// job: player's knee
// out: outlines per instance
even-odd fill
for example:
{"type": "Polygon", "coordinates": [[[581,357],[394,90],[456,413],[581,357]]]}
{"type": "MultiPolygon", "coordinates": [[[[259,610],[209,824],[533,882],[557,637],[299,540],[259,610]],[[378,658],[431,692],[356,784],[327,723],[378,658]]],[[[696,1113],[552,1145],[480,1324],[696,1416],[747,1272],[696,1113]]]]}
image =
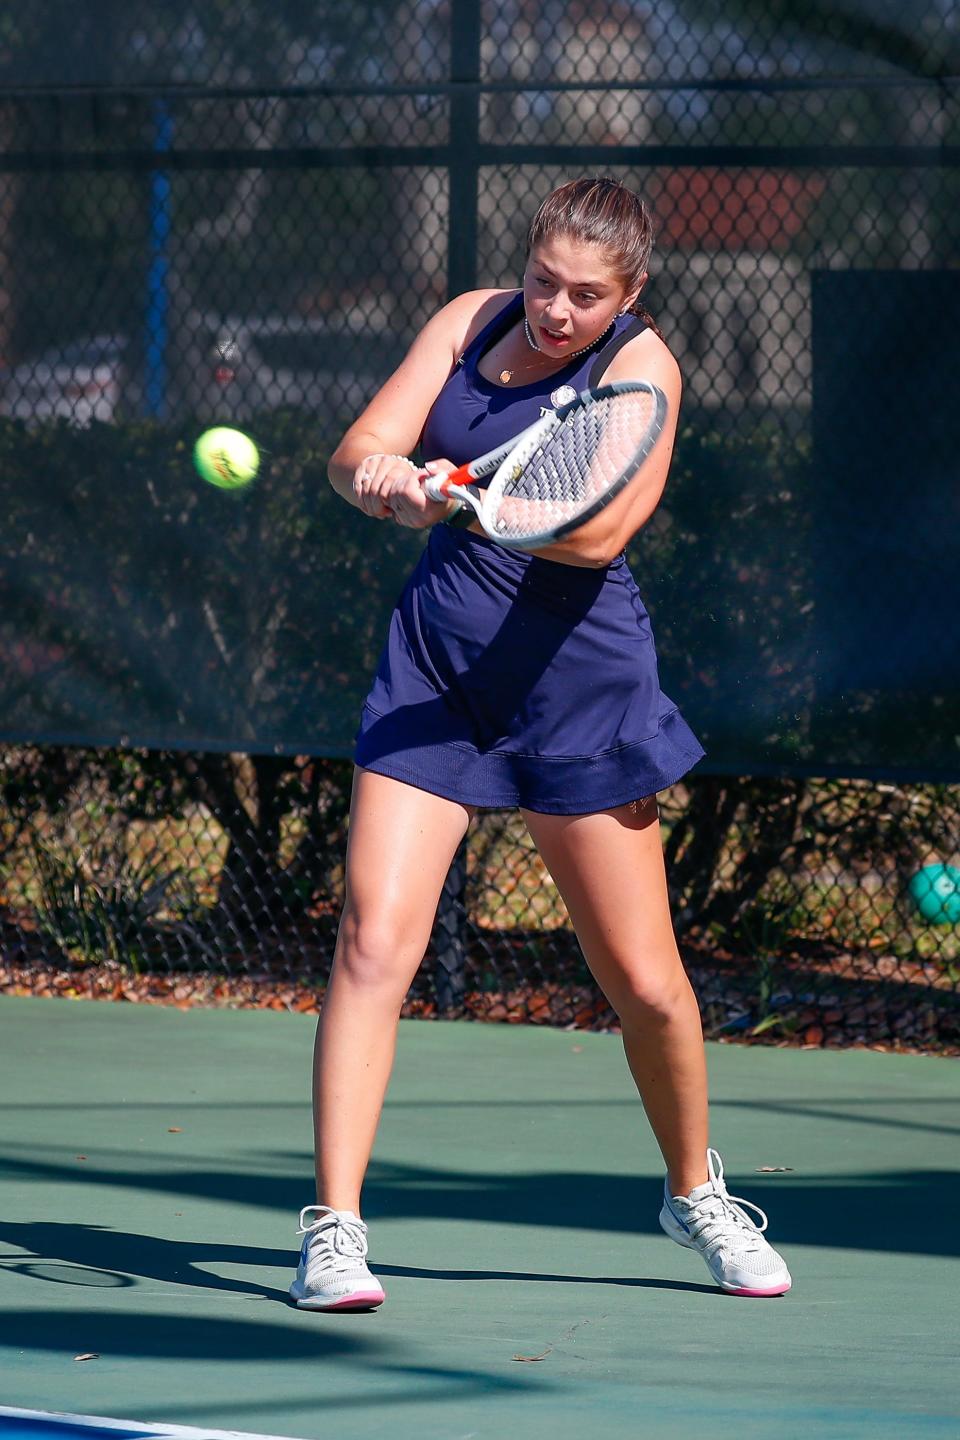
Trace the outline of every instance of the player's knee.
{"type": "Polygon", "coordinates": [[[667,1025],[680,1014],[689,1001],[690,989],[685,973],[671,966],[665,970],[653,965],[646,968],[641,965],[624,974],[610,1000],[623,1023],[667,1025]]]}
{"type": "Polygon", "coordinates": [[[415,969],[422,957],[423,946],[411,937],[410,930],[389,914],[359,915],[348,913],[342,919],[336,950],[335,964],[341,975],[356,985],[371,989],[393,989],[399,986],[405,991],[409,983],[411,969],[415,969]]]}

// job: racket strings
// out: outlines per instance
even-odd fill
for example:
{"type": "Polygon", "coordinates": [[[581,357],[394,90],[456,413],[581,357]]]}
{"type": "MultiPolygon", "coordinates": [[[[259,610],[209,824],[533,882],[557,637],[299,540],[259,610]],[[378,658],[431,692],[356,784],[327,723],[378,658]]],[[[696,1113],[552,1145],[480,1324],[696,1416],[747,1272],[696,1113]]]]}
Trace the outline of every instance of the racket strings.
{"type": "Polygon", "coordinates": [[[516,466],[502,488],[497,508],[496,531],[505,537],[532,532],[545,533],[569,524],[637,467],[657,416],[655,395],[640,391],[613,395],[575,409],[516,466]]]}

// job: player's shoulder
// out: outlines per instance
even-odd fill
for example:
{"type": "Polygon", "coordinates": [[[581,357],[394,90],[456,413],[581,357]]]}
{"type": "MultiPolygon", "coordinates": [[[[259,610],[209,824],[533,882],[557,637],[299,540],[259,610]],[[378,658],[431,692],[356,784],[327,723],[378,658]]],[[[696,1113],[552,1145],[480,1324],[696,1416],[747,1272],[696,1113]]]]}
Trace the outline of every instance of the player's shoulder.
{"type": "Polygon", "coordinates": [[[438,312],[454,324],[469,325],[476,324],[476,328],[482,328],[516,295],[521,293],[514,289],[466,289],[462,295],[456,295],[438,312]]]}
{"type": "Polygon", "coordinates": [[[452,336],[456,348],[462,351],[519,291],[515,289],[484,288],[465,292],[451,299],[435,317],[452,336]]]}
{"type": "Polygon", "coordinates": [[[496,311],[511,298],[520,293],[517,288],[482,288],[466,291],[455,297],[444,307],[446,311],[456,313],[475,313],[491,306],[496,311]]]}
{"type": "Polygon", "coordinates": [[[604,376],[605,381],[628,381],[644,379],[653,380],[663,388],[679,389],[681,385],[681,373],[676,359],[665,340],[652,328],[648,325],[619,349],[604,376]]]}

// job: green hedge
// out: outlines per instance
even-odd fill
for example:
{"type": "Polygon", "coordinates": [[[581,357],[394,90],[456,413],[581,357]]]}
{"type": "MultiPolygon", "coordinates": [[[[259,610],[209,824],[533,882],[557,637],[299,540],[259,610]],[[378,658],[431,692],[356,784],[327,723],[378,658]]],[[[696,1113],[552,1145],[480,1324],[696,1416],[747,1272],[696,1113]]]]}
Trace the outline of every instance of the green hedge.
{"type": "MultiPolygon", "coordinates": [[[[348,417],[271,411],[248,426],[265,455],[261,476],[243,492],[225,493],[199,481],[190,459],[198,423],[31,427],[0,420],[0,485],[4,516],[0,605],[0,699],[7,735],[18,738],[348,755],[359,705],[384,637],[389,610],[424,540],[421,535],[369,521],[335,496],[325,478],[326,457],[348,417]]],[[[688,711],[718,764],[749,772],[757,765],[806,759],[809,733],[808,629],[810,602],[804,446],[776,432],[742,441],[689,428],[682,430],[668,492],[654,520],[631,546],[630,558],[654,618],[665,687],[688,711]]]]}
{"type": "MultiPolygon", "coordinates": [[[[333,494],[325,477],[326,459],[349,416],[267,412],[248,426],[265,455],[261,477],[243,492],[226,493],[200,482],[190,460],[199,423],[71,426],[0,421],[0,494],[5,522],[0,537],[0,710],[8,738],[346,756],[393,602],[423,543],[423,535],[368,520],[333,494]]],[[[682,426],[666,495],[652,521],[630,546],[629,557],[654,623],[664,688],[681,706],[708,749],[707,769],[719,773],[900,774],[907,778],[949,779],[960,723],[960,692],[948,674],[939,694],[884,691],[834,693],[821,679],[838,670],[818,548],[816,480],[805,439],[771,424],[724,435],[695,421],[682,426]]],[[[856,576],[858,537],[850,537],[849,565],[856,576]]]]}

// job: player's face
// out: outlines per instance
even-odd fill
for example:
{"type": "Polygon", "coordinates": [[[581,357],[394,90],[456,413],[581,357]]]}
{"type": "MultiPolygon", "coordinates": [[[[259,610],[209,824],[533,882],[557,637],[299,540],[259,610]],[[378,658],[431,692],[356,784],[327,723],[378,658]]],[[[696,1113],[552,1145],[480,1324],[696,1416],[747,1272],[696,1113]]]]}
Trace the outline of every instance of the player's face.
{"type": "Polygon", "coordinates": [[[619,311],[629,306],[636,297],[627,293],[621,280],[612,270],[608,259],[595,247],[558,234],[532,248],[525,270],[523,289],[525,310],[534,340],[542,352],[560,358],[589,345],[602,334],[619,311]]]}

